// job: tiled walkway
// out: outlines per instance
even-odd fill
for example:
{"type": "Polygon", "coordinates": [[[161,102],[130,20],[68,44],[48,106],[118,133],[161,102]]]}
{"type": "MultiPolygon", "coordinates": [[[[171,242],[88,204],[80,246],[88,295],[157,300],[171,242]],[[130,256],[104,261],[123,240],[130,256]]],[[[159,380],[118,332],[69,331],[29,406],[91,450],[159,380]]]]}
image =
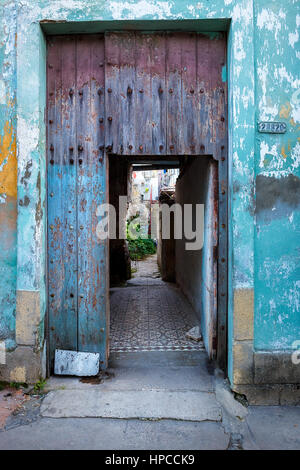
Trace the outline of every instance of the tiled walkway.
{"type": "Polygon", "coordinates": [[[111,322],[110,329],[111,333],[110,344],[110,349],[115,352],[138,351],[200,350],[204,347],[202,342],[197,343],[186,338],[186,332],[199,323],[191,306],[175,284],[163,282],[159,277],[155,255],[137,263],[137,272],[129,282],[127,287],[111,289],[111,322]]]}

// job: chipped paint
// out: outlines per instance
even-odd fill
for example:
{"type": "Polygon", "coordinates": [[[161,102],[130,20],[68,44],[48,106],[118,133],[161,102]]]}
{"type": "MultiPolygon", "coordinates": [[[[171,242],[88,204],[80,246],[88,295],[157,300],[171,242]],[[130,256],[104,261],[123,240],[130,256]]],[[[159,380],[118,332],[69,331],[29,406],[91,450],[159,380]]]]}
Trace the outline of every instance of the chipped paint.
{"type": "Polygon", "coordinates": [[[279,114],[280,118],[283,118],[288,119],[290,115],[291,111],[291,106],[289,102],[286,103],[281,106],[281,108],[279,114]]]}
{"type": "Polygon", "coordinates": [[[109,2],[109,8],[111,12],[113,20],[123,19],[125,16],[127,20],[141,18],[145,16],[149,16],[154,19],[163,19],[171,15],[171,7],[173,2],[141,0],[134,2],[121,2],[113,1],[109,2]]]}
{"type": "Polygon", "coordinates": [[[2,137],[0,134],[0,194],[3,194],[5,197],[10,196],[16,199],[17,195],[17,170],[16,147],[16,138],[12,123],[6,122],[4,126],[4,134],[2,137]]]}
{"type": "Polygon", "coordinates": [[[291,117],[294,127],[298,121],[299,124],[300,120],[300,88],[299,88],[292,94],[291,101],[291,106],[292,108],[291,113],[291,117]]]}
{"type": "Polygon", "coordinates": [[[233,289],[254,289],[254,344],[257,349],[286,349],[300,334],[299,298],[296,291],[299,274],[293,262],[299,251],[299,209],[279,200],[271,207],[253,216],[256,193],[255,177],[261,175],[281,190],[288,178],[295,176],[299,179],[300,153],[299,131],[300,115],[300,82],[297,72],[300,55],[298,29],[300,24],[299,3],[295,0],[283,3],[270,0],[217,0],[206,1],[158,0],[82,0],[28,1],[18,2],[18,20],[16,16],[15,0],[3,0],[0,5],[0,15],[3,19],[0,29],[0,64],[4,65],[0,85],[0,138],[8,153],[1,155],[0,177],[5,190],[0,192],[0,214],[2,226],[8,228],[0,233],[2,253],[0,260],[0,273],[6,279],[4,287],[0,289],[0,306],[7,305],[0,324],[0,338],[7,338],[7,344],[14,344],[15,295],[17,262],[16,255],[16,201],[17,189],[13,182],[16,176],[16,138],[18,149],[18,289],[38,291],[41,298],[41,320],[45,310],[45,210],[45,169],[44,160],[45,138],[44,116],[45,96],[45,41],[39,23],[46,19],[53,23],[58,20],[61,33],[72,22],[85,33],[97,22],[106,21],[121,28],[121,20],[131,20],[130,27],[134,28],[147,20],[175,20],[181,29],[184,20],[200,20],[202,31],[207,18],[219,27],[224,19],[229,21],[227,76],[229,91],[229,155],[233,157],[229,167],[230,187],[236,188],[230,199],[229,264],[230,285],[229,294],[229,374],[232,379],[233,309],[233,289]],[[257,134],[257,121],[281,120],[287,124],[287,133],[282,135],[257,134]],[[18,29],[18,39],[16,44],[16,29],[18,29]],[[36,186],[40,178],[40,189],[36,186]]]}
{"type": "Polygon", "coordinates": [[[0,79],[0,105],[6,105],[6,86],[4,80],[0,79]]]}
{"type": "Polygon", "coordinates": [[[298,37],[299,17],[296,13],[299,7],[294,1],[285,6],[268,1],[261,10],[256,3],[257,27],[256,39],[257,103],[258,120],[270,120],[286,122],[287,132],[281,135],[257,135],[256,144],[257,165],[256,178],[256,213],[255,254],[257,262],[255,273],[255,311],[254,344],[256,349],[275,350],[290,349],[293,342],[300,334],[299,295],[296,290],[299,280],[299,264],[300,184],[300,150],[298,125],[300,116],[299,107],[300,87],[298,69],[298,37]],[[268,55],[265,49],[266,45],[273,43],[273,49],[270,45],[268,55]]]}
{"type": "Polygon", "coordinates": [[[274,33],[276,42],[278,40],[279,32],[281,31],[282,25],[282,19],[285,19],[285,13],[281,10],[277,13],[274,12],[270,9],[264,8],[258,13],[257,18],[257,25],[259,29],[262,29],[267,30],[273,33],[274,33]]]}
{"type": "Polygon", "coordinates": [[[9,351],[15,348],[15,338],[16,268],[17,206],[17,168],[16,145],[16,78],[15,74],[16,64],[16,14],[14,10],[14,1],[0,2],[0,67],[1,71],[0,88],[0,275],[1,279],[0,288],[0,341],[5,340],[6,349],[9,351]]]}

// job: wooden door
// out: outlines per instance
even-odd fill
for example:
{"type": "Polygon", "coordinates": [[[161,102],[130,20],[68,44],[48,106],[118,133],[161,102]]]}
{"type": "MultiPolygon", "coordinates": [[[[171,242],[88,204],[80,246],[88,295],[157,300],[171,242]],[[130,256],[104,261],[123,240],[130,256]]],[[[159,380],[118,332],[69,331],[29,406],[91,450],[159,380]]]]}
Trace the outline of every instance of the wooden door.
{"type": "Polygon", "coordinates": [[[48,299],[50,356],[52,362],[55,348],[100,352],[102,365],[106,366],[108,353],[108,257],[107,242],[98,240],[96,234],[97,223],[96,208],[103,202],[108,202],[107,154],[112,153],[122,156],[211,155],[218,161],[218,222],[218,312],[213,329],[218,331],[217,357],[222,367],[226,363],[227,253],[227,131],[226,36],[221,33],[164,33],[120,32],[101,35],[64,36],[49,38],[47,65],[47,115],[48,221],[48,299]]]}
{"type": "Polygon", "coordinates": [[[99,352],[102,365],[106,366],[108,346],[106,320],[108,314],[106,302],[107,294],[107,242],[98,240],[96,233],[98,219],[96,214],[97,206],[107,201],[106,166],[103,147],[104,143],[104,39],[102,35],[68,36],[51,38],[48,42],[47,73],[47,112],[48,126],[47,141],[48,221],[48,305],[50,356],[51,370],[53,366],[54,352],[56,348],[91,352],[99,352]]]}

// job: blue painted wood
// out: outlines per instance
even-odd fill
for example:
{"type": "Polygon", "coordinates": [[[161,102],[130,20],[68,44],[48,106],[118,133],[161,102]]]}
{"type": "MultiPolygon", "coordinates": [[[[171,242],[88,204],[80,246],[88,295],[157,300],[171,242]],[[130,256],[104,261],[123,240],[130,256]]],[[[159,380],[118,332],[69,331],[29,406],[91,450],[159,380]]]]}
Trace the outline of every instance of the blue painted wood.
{"type": "Polygon", "coordinates": [[[77,49],[77,89],[82,92],[79,99],[76,113],[77,119],[77,131],[78,143],[83,148],[77,157],[83,161],[78,167],[77,189],[78,193],[78,287],[79,291],[78,306],[78,351],[100,352],[100,366],[106,367],[108,354],[107,341],[107,317],[108,313],[107,304],[108,295],[107,270],[107,241],[102,241],[97,238],[96,230],[99,220],[97,216],[97,207],[107,201],[106,164],[106,158],[104,152],[100,149],[104,144],[104,127],[101,121],[104,111],[104,94],[98,92],[104,88],[104,45],[103,38],[98,36],[89,36],[82,39],[82,43],[77,49]]]}
{"type": "Polygon", "coordinates": [[[70,36],[64,40],[61,46],[61,53],[62,57],[61,64],[62,86],[61,117],[61,178],[62,192],[61,197],[62,237],[62,243],[60,247],[62,251],[63,275],[63,287],[62,310],[63,314],[59,326],[59,334],[63,333],[64,340],[68,345],[68,349],[77,349],[77,237],[76,233],[77,211],[76,176],[77,171],[76,158],[76,148],[75,143],[76,137],[75,118],[75,109],[76,95],[71,92],[75,87],[76,70],[75,51],[76,45],[75,38],[70,36]]]}
{"type": "Polygon", "coordinates": [[[103,36],[80,36],[58,37],[50,40],[48,50],[48,116],[47,150],[48,168],[48,283],[49,299],[48,304],[50,355],[50,364],[52,370],[55,348],[100,353],[100,358],[103,368],[107,365],[108,348],[107,331],[107,243],[97,240],[96,230],[98,219],[96,213],[98,205],[107,199],[106,165],[103,148],[104,144],[104,123],[100,121],[104,116],[104,47],[103,36]]]}
{"type": "Polygon", "coordinates": [[[70,113],[66,110],[70,109],[69,82],[69,76],[75,79],[73,63],[75,56],[75,42],[71,38],[66,41],[61,38],[56,38],[50,41],[48,49],[48,127],[47,146],[48,174],[47,178],[48,184],[48,290],[49,298],[48,303],[50,358],[52,368],[55,348],[77,349],[76,280],[76,263],[77,257],[75,240],[76,235],[70,231],[70,226],[76,224],[75,188],[76,178],[76,166],[69,163],[69,146],[72,139],[72,132],[70,120],[70,113]],[[69,69],[67,78],[65,64],[69,69]]]}
{"type": "Polygon", "coordinates": [[[57,136],[58,126],[61,121],[60,114],[60,101],[61,79],[60,74],[61,54],[57,52],[57,41],[51,40],[48,44],[47,79],[47,117],[48,121],[47,144],[47,160],[48,214],[48,229],[47,231],[48,243],[48,327],[50,332],[49,337],[49,350],[51,361],[51,369],[53,369],[54,353],[56,345],[56,330],[58,326],[61,302],[63,278],[62,273],[62,251],[59,249],[62,237],[61,224],[61,220],[57,217],[60,206],[61,198],[60,172],[61,168],[59,160],[59,148],[60,140],[57,136]],[[54,184],[57,179],[59,184],[54,184]]]}

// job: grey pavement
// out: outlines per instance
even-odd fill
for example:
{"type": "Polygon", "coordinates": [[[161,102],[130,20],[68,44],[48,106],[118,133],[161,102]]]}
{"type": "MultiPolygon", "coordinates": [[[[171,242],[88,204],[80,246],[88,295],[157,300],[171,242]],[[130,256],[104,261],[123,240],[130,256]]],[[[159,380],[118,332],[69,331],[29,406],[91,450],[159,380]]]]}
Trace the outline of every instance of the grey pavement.
{"type": "Polygon", "coordinates": [[[46,384],[44,397],[33,396],[19,411],[8,419],[5,430],[0,433],[0,449],[116,449],[137,450],[144,449],[171,450],[200,449],[300,449],[300,407],[246,407],[234,399],[227,382],[219,371],[215,372],[203,351],[187,352],[156,352],[151,360],[153,352],[125,353],[112,355],[109,370],[96,381],[71,377],[52,377],[46,384]]]}
{"type": "Polygon", "coordinates": [[[155,421],[128,420],[92,418],[79,418],[55,419],[43,418],[29,425],[19,427],[0,433],[0,449],[16,449],[53,450],[76,449],[84,450],[113,449],[127,450],[168,449],[178,450],[183,449],[226,449],[229,442],[229,436],[225,434],[220,423],[210,422],[203,422],[199,423],[169,420],[155,421]]]}

